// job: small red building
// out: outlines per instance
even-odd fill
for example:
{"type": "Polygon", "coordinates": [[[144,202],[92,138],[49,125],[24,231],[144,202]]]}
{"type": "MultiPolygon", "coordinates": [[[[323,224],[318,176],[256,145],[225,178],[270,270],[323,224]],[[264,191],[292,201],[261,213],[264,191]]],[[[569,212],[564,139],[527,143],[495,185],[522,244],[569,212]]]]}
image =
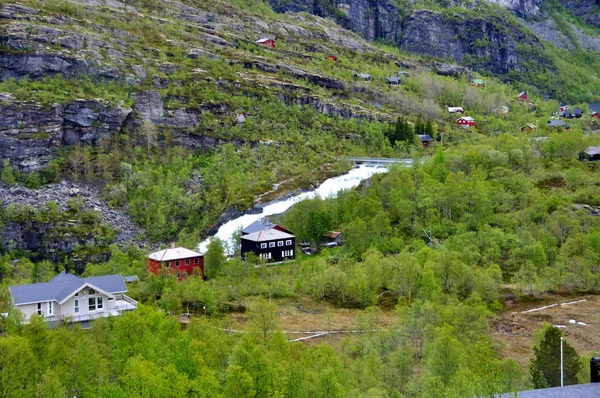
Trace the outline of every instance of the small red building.
{"type": "Polygon", "coordinates": [[[159,275],[160,270],[164,269],[167,274],[174,276],[180,281],[189,276],[193,276],[197,269],[200,277],[204,278],[204,258],[202,254],[182,247],[175,247],[162,250],[148,255],[146,262],[146,269],[155,275],[159,275]]]}
{"type": "Polygon", "coordinates": [[[457,118],[457,123],[463,127],[465,128],[472,127],[472,126],[475,127],[476,125],[475,121],[472,117],[466,116],[458,119],[457,118]]]}
{"type": "Polygon", "coordinates": [[[328,55],[326,59],[331,60],[334,62],[337,62],[338,59],[337,56],[333,55],[329,54],[331,55],[328,55]]]}
{"type": "Polygon", "coordinates": [[[258,44],[264,45],[269,47],[274,48],[276,47],[275,42],[273,39],[269,38],[262,38],[256,41],[257,45],[258,44]]]}
{"type": "Polygon", "coordinates": [[[529,96],[527,91],[523,91],[518,95],[517,99],[523,101],[529,101],[529,96]]]}
{"type": "Polygon", "coordinates": [[[600,119],[600,112],[593,112],[591,115],[592,118],[600,119]]]}

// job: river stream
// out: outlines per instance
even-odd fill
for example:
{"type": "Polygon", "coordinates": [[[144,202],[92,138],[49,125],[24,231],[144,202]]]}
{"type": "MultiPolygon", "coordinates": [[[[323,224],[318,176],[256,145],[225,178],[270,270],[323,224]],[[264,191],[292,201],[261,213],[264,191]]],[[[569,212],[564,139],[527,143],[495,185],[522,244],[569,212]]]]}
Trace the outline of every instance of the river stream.
{"type": "MultiPolygon", "coordinates": [[[[271,215],[281,214],[300,201],[318,196],[322,198],[328,198],[335,197],[339,191],[353,188],[359,185],[361,181],[366,179],[377,173],[384,173],[388,171],[387,167],[371,165],[362,165],[351,170],[346,174],[325,180],[319,187],[311,191],[307,191],[283,200],[279,200],[268,203],[262,207],[262,212],[255,214],[246,214],[230,221],[222,225],[214,236],[219,238],[228,245],[234,233],[239,229],[246,227],[255,221],[271,215]]],[[[205,253],[211,237],[209,237],[199,244],[198,249],[201,253],[205,253]]]]}

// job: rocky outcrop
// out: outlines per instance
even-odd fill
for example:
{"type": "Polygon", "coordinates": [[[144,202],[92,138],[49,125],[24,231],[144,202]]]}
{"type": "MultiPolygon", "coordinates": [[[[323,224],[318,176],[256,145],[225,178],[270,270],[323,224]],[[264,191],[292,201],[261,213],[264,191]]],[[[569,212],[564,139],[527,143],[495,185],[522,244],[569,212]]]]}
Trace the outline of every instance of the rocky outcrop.
{"type": "Polygon", "coordinates": [[[403,37],[399,46],[409,51],[434,56],[440,58],[452,58],[475,69],[484,69],[497,74],[503,74],[512,69],[519,71],[524,69],[523,65],[527,55],[519,52],[518,47],[525,45],[543,48],[538,39],[534,36],[521,31],[517,28],[506,29],[506,22],[495,16],[477,18],[469,17],[460,13],[451,16],[437,12],[425,10],[420,10],[410,15],[405,22],[403,37]]]}
{"type": "Polygon", "coordinates": [[[282,1],[278,0],[268,0],[275,11],[280,12],[306,12],[323,17],[332,17],[340,24],[346,28],[359,33],[367,40],[373,40],[384,38],[396,43],[402,31],[400,13],[393,0],[327,0],[323,1],[299,0],[282,1]]]}
{"type": "Polygon", "coordinates": [[[83,211],[92,211],[98,214],[98,219],[88,219],[77,217],[67,220],[63,217],[62,221],[44,221],[30,217],[20,220],[14,219],[9,216],[4,221],[0,236],[0,242],[4,250],[15,251],[29,256],[34,260],[46,259],[55,262],[69,259],[79,271],[83,271],[85,264],[89,262],[107,261],[109,254],[108,245],[115,243],[121,245],[129,243],[137,244],[141,232],[131,221],[125,213],[126,209],[110,209],[99,197],[99,192],[88,186],[63,181],[34,190],[19,186],[8,186],[0,184],[0,200],[3,208],[12,204],[25,205],[38,210],[50,202],[56,203],[60,212],[68,211],[67,201],[77,198],[81,202],[83,211]],[[117,231],[116,238],[112,233],[98,234],[92,231],[105,230],[94,226],[100,223],[107,225],[117,231]]]}
{"type": "Polygon", "coordinates": [[[536,16],[540,14],[540,8],[542,4],[543,0],[487,0],[487,2],[493,4],[497,4],[518,15],[524,17],[536,16]]]}
{"type": "Polygon", "coordinates": [[[245,68],[256,69],[266,72],[273,73],[282,72],[298,79],[304,79],[316,85],[331,89],[344,90],[345,88],[344,83],[336,79],[320,75],[287,65],[279,64],[274,64],[259,60],[248,60],[244,61],[232,61],[233,64],[242,64],[245,68]]]}
{"type": "Polygon", "coordinates": [[[599,27],[600,27],[600,3],[596,0],[561,0],[562,5],[568,12],[577,17],[582,19],[585,23],[599,27]]]}
{"type": "Polygon", "coordinates": [[[0,94],[0,159],[6,159],[20,170],[25,172],[38,170],[45,167],[54,156],[60,147],[80,143],[98,144],[102,138],[108,137],[120,130],[125,120],[132,110],[119,106],[115,107],[100,100],[77,100],[63,106],[58,104],[46,106],[33,102],[23,102],[15,101],[9,94],[0,94]]]}

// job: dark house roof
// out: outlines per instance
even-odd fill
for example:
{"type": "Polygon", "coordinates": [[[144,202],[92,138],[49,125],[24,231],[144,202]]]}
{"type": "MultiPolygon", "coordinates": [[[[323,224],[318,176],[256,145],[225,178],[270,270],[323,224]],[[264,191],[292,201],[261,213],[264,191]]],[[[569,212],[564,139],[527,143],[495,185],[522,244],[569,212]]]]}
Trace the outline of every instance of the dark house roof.
{"type": "Polygon", "coordinates": [[[387,77],[386,79],[386,83],[388,84],[397,85],[401,83],[401,79],[398,77],[387,77]]]}
{"type": "Polygon", "coordinates": [[[582,115],[582,109],[576,108],[573,110],[573,114],[578,115],[582,115]]]}
{"type": "Polygon", "coordinates": [[[584,151],[583,152],[591,156],[598,155],[600,155],[600,146],[590,146],[584,151]]]}
{"type": "Polygon", "coordinates": [[[550,127],[566,127],[566,123],[562,120],[549,120],[547,124],[550,127]]]}
{"type": "Polygon", "coordinates": [[[427,142],[435,140],[428,134],[422,134],[424,135],[419,135],[421,142],[427,142]]]}
{"type": "MultiPolygon", "coordinates": [[[[591,383],[587,384],[583,384],[534,390],[519,392],[515,395],[519,398],[600,398],[600,383],[591,383]]],[[[498,396],[498,398],[511,398],[515,397],[514,393],[509,393],[498,396]]]]}
{"type": "Polygon", "coordinates": [[[248,226],[242,230],[243,235],[244,234],[248,234],[259,231],[272,229],[278,225],[275,224],[270,222],[269,220],[265,219],[259,219],[248,226]]]}
{"type": "Polygon", "coordinates": [[[295,236],[291,234],[281,231],[274,229],[270,229],[268,230],[263,230],[256,232],[251,233],[247,235],[242,235],[241,239],[257,242],[265,242],[274,240],[295,238],[295,236]]]}
{"type": "Polygon", "coordinates": [[[109,294],[122,293],[127,292],[127,288],[120,274],[84,278],[80,278],[70,273],[62,272],[48,282],[31,284],[16,286],[10,286],[9,290],[11,294],[15,305],[21,305],[29,303],[34,303],[50,301],[55,301],[61,303],[70,296],[83,288],[86,284],[96,289],[109,294]]]}

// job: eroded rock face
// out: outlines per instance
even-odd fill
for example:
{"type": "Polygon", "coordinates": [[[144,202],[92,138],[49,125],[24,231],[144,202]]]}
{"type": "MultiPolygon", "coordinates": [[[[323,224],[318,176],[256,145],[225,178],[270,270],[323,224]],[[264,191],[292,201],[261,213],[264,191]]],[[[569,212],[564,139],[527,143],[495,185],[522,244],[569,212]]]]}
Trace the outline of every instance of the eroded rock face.
{"type": "Polygon", "coordinates": [[[0,98],[0,158],[9,160],[12,165],[24,172],[35,171],[44,168],[53,157],[61,146],[82,143],[98,144],[101,139],[112,135],[120,130],[127,116],[131,113],[132,109],[120,107],[115,107],[97,100],[77,100],[64,106],[58,104],[46,106],[33,102],[24,102],[14,101],[10,95],[2,94],[0,98]]]}
{"type": "Polygon", "coordinates": [[[492,4],[497,4],[516,14],[524,17],[529,16],[534,16],[539,15],[541,5],[544,0],[488,0],[486,1],[492,4]]]}
{"type": "Polygon", "coordinates": [[[517,49],[518,45],[526,44],[531,46],[542,47],[537,38],[531,34],[527,34],[516,29],[509,29],[504,26],[502,21],[495,17],[477,18],[467,18],[462,14],[456,14],[452,18],[434,11],[422,10],[412,14],[405,22],[405,29],[400,46],[409,51],[430,55],[441,58],[452,58],[475,69],[484,69],[497,74],[503,74],[512,69],[523,70],[523,55],[519,53],[517,49]]]}

